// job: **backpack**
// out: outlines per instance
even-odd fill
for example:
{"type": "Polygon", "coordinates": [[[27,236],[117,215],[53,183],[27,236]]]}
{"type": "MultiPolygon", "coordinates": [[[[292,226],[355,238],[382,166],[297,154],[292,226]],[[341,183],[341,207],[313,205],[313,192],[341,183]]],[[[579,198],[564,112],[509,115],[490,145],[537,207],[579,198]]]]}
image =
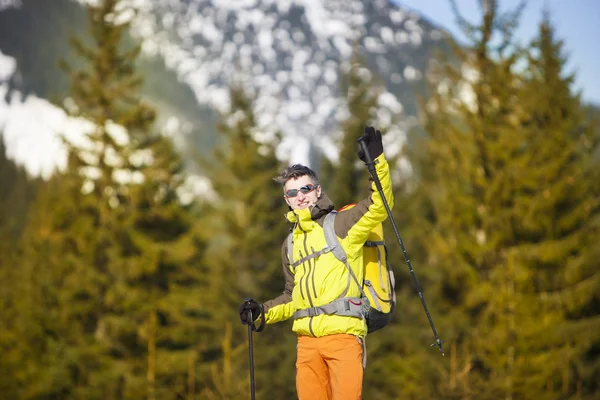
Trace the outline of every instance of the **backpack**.
{"type": "MultiPolygon", "coordinates": [[[[293,317],[297,318],[322,314],[333,314],[360,317],[366,320],[368,333],[372,333],[388,325],[396,304],[394,273],[388,261],[387,247],[384,242],[383,227],[381,223],[372,229],[363,247],[363,264],[364,268],[363,281],[359,283],[356,276],[351,269],[347,261],[346,254],[337,237],[334,230],[334,222],[338,211],[333,211],[325,217],[323,226],[327,247],[319,253],[331,251],[337,259],[344,263],[355,283],[359,288],[361,295],[360,299],[341,297],[326,305],[305,310],[296,311],[293,317]]],[[[288,256],[291,264],[298,264],[301,260],[294,263],[292,259],[292,233],[288,237],[288,256]]],[[[351,208],[355,204],[351,204],[339,209],[341,211],[351,208]]]]}

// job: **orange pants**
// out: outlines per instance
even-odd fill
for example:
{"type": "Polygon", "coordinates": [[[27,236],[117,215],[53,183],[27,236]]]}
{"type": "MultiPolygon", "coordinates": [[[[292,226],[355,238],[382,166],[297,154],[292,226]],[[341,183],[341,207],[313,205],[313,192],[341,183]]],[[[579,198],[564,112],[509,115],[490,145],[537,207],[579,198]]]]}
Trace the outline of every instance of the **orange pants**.
{"type": "Polygon", "coordinates": [[[346,334],[337,334],[316,338],[305,336],[299,336],[296,366],[296,386],[299,400],[361,400],[363,373],[362,358],[363,354],[362,339],[346,334]]]}

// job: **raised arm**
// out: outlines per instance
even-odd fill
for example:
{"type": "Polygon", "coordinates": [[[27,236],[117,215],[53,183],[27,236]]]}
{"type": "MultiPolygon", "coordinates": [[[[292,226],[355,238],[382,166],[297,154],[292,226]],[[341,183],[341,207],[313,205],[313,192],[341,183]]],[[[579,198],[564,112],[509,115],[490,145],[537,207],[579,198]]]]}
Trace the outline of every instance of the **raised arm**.
{"type": "MultiPolygon", "coordinates": [[[[335,228],[337,236],[341,238],[348,238],[348,248],[350,252],[360,249],[366,240],[371,230],[377,225],[387,218],[387,213],[382,198],[375,185],[374,181],[371,180],[370,195],[358,203],[352,208],[343,212],[344,218],[336,218],[336,224],[335,228]]],[[[382,186],[386,201],[391,209],[394,203],[389,165],[387,162],[383,153],[383,147],[381,133],[372,127],[367,127],[362,138],[367,145],[368,150],[374,162],[376,171],[382,186]]],[[[359,158],[366,162],[366,158],[362,148],[358,153],[359,158]]]]}

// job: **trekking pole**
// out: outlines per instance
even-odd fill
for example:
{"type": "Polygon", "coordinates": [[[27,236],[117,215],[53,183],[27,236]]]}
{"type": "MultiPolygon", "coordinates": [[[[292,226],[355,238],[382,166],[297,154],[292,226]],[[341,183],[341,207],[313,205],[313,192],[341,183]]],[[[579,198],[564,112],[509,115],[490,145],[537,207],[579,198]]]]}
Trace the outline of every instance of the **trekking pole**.
{"type": "Polygon", "coordinates": [[[251,396],[251,400],[255,400],[255,391],[254,368],[253,345],[253,333],[254,328],[252,312],[251,310],[248,310],[248,321],[250,321],[248,324],[248,329],[249,351],[249,358],[250,376],[251,396]]]}
{"type": "MultiPolygon", "coordinates": [[[[251,309],[247,309],[248,313],[247,319],[248,329],[249,353],[250,384],[251,386],[251,400],[255,400],[255,390],[254,367],[253,344],[253,331],[262,332],[265,326],[266,320],[264,314],[264,310],[261,304],[259,307],[258,315],[260,316],[255,319],[262,318],[257,328],[254,322],[255,320],[251,309]]],[[[243,302],[248,303],[253,302],[252,298],[245,298],[243,302]]]]}
{"type": "Polygon", "coordinates": [[[445,355],[442,346],[444,341],[440,340],[427,306],[420,286],[416,277],[406,250],[387,201],[384,194],[382,186],[377,174],[373,161],[369,152],[368,147],[363,137],[362,137],[357,140],[365,155],[366,163],[369,172],[373,178],[378,191],[381,197],[398,242],[402,250],[404,257],[409,269],[428,319],[430,325],[436,340],[430,347],[437,345],[442,355],[445,355]]]}

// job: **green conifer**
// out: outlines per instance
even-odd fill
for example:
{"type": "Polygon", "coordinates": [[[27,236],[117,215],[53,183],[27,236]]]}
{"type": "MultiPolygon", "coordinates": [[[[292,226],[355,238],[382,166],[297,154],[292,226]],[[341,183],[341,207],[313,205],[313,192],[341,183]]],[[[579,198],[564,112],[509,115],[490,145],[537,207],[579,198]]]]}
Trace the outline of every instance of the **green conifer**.
{"type": "Polygon", "coordinates": [[[50,338],[43,347],[44,362],[40,368],[40,377],[30,391],[31,396],[53,396],[91,398],[162,398],[185,389],[190,355],[195,352],[200,336],[198,311],[199,281],[197,234],[191,211],[193,206],[181,204],[179,195],[186,178],[182,161],[168,138],[154,130],[155,111],[138,94],[142,81],[133,68],[141,47],[123,48],[123,39],[129,24],[124,3],[116,0],[107,0],[88,6],[91,42],[88,46],[76,38],[72,44],[85,65],[80,71],[63,64],[71,79],[71,93],[62,105],[69,116],[81,118],[89,123],[88,133],[82,141],[65,143],[68,148],[67,170],[53,177],[38,200],[24,247],[28,249],[29,276],[45,296],[32,298],[31,302],[48,315],[43,319],[50,338]]]}
{"type": "Polygon", "coordinates": [[[375,84],[375,76],[369,70],[356,50],[351,61],[351,66],[349,71],[342,82],[342,91],[345,96],[348,116],[341,124],[341,137],[339,143],[339,160],[335,164],[332,172],[328,172],[330,182],[326,182],[327,193],[337,207],[357,202],[368,194],[368,172],[365,166],[357,157],[357,145],[356,140],[363,135],[365,127],[376,124],[373,122],[378,104],[378,94],[375,84]]]}
{"type": "Polygon", "coordinates": [[[597,135],[598,124],[588,119],[579,95],[573,89],[574,75],[566,72],[563,42],[557,39],[548,14],[545,14],[537,37],[530,47],[519,113],[522,125],[524,151],[518,166],[520,171],[514,203],[520,216],[514,225],[514,233],[520,242],[513,250],[513,262],[524,267],[516,283],[517,301],[528,305],[526,314],[519,324],[518,345],[515,360],[517,371],[514,390],[526,397],[549,398],[593,398],[598,392],[593,378],[598,373],[600,365],[594,349],[598,344],[598,294],[600,290],[600,275],[596,265],[599,249],[600,227],[597,222],[600,211],[600,180],[600,166],[593,156],[599,147],[600,139],[597,135]]]}
{"type": "MultiPolygon", "coordinates": [[[[203,220],[204,226],[210,227],[211,240],[204,262],[208,270],[208,287],[203,305],[212,316],[208,339],[205,343],[215,353],[205,366],[218,365],[220,382],[228,388],[230,397],[245,396],[249,388],[249,383],[239,386],[236,381],[248,382],[247,336],[246,327],[234,324],[232,340],[226,347],[235,351],[235,356],[225,351],[222,343],[223,333],[232,318],[239,320],[237,314],[238,307],[245,297],[252,297],[259,301],[265,301],[281,294],[284,286],[284,277],[281,265],[281,246],[289,230],[284,215],[287,210],[281,187],[272,179],[281,172],[282,166],[275,154],[278,136],[271,140],[260,140],[254,114],[252,101],[240,86],[234,85],[230,91],[231,104],[229,111],[222,116],[219,130],[222,135],[221,145],[216,148],[213,157],[204,163],[207,175],[210,179],[216,199],[209,207],[203,220]],[[233,375],[219,369],[227,366],[232,370],[233,375]],[[228,376],[235,381],[224,382],[228,376]]],[[[255,336],[255,354],[261,354],[255,360],[258,396],[272,397],[272,392],[293,397],[293,354],[281,349],[293,339],[288,324],[282,323],[266,327],[266,331],[255,336]],[[282,368],[277,380],[272,380],[272,370],[281,364],[283,359],[287,359],[288,368],[282,368]]],[[[216,382],[206,382],[206,388],[218,393],[216,382]]],[[[207,370],[204,376],[211,377],[207,370]]]]}
{"type": "MultiPolygon", "coordinates": [[[[441,334],[451,352],[449,359],[443,359],[444,373],[431,378],[434,384],[428,388],[432,397],[454,397],[495,398],[511,393],[515,373],[514,360],[517,311],[513,290],[519,266],[514,265],[508,249],[516,245],[512,225],[514,190],[512,172],[516,172],[515,159],[523,149],[517,114],[520,77],[513,72],[520,56],[511,39],[521,9],[501,15],[496,1],[481,2],[483,19],[480,25],[474,26],[462,21],[469,43],[463,48],[456,46],[454,55],[460,63],[447,62],[429,75],[433,82],[431,96],[422,108],[424,129],[427,135],[424,154],[411,160],[419,174],[412,193],[413,204],[418,204],[411,234],[416,243],[410,247],[416,265],[428,267],[419,269],[422,287],[426,288],[427,298],[441,334]]],[[[426,374],[426,364],[416,363],[417,372],[426,374]]],[[[420,304],[410,301],[410,314],[415,313],[420,304]]],[[[413,337],[423,337],[430,327],[422,322],[422,334],[413,337]]],[[[418,391],[418,387],[412,387],[411,394],[418,391]]]]}
{"type": "MultiPolygon", "coordinates": [[[[524,70],[511,37],[518,11],[500,16],[497,1],[485,1],[482,25],[469,27],[471,44],[466,51],[457,51],[461,64],[458,70],[449,64],[437,75],[431,99],[423,105],[424,126],[428,136],[423,158],[411,158],[420,173],[411,198],[420,204],[417,218],[413,220],[416,250],[412,259],[427,267],[424,286],[433,300],[434,312],[450,353],[443,370],[426,389],[431,397],[460,398],[560,398],[593,396],[594,387],[589,379],[598,364],[593,355],[597,291],[598,277],[593,266],[597,253],[598,227],[594,217],[598,212],[598,165],[592,161],[597,148],[594,127],[587,123],[578,96],[572,93],[572,76],[565,75],[560,43],[555,40],[546,20],[540,29],[540,36],[531,49],[524,70]],[[575,332],[586,340],[575,339],[575,332]]],[[[416,362],[412,373],[427,374],[422,363],[416,362]]]]}

